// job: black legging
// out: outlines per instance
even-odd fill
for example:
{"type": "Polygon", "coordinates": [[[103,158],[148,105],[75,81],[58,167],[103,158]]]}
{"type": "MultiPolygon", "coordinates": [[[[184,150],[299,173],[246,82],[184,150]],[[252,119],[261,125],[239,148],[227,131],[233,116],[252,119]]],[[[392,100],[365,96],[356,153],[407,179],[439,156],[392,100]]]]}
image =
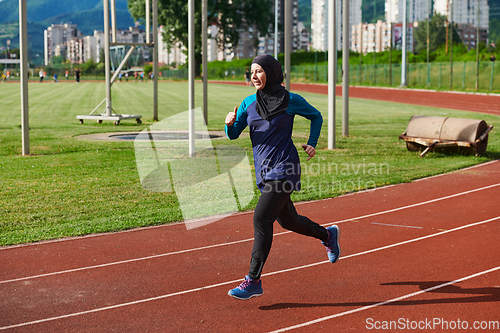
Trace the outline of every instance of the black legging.
{"type": "Polygon", "coordinates": [[[290,230],[308,236],[314,237],[322,241],[326,241],[328,237],[328,233],[326,229],[308,218],[304,216],[298,215],[290,197],[292,191],[287,189],[286,182],[282,180],[267,181],[255,209],[253,221],[254,227],[254,242],[252,252],[252,257],[248,276],[253,279],[259,279],[261,275],[263,267],[268,256],[271,248],[273,236],[273,224],[276,219],[284,229],[290,230]]]}

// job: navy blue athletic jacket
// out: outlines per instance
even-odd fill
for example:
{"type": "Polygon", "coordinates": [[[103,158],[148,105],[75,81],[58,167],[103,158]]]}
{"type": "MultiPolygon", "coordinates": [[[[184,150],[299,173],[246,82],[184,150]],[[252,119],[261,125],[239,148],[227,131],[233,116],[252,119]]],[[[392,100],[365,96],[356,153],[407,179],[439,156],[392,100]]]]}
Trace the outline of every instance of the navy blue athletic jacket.
{"type": "Polygon", "coordinates": [[[300,191],[300,163],[298,153],[293,143],[292,138],[293,123],[295,115],[303,116],[311,121],[308,145],[315,147],[320,134],[323,120],[321,113],[298,94],[290,93],[289,105],[286,111],[269,120],[262,119],[256,110],[256,94],[251,95],[244,99],[238,108],[236,122],[231,126],[226,125],[225,132],[229,139],[236,139],[247,126],[249,126],[253,150],[257,186],[262,190],[265,180],[271,180],[284,179],[292,185],[293,190],[300,191]]]}

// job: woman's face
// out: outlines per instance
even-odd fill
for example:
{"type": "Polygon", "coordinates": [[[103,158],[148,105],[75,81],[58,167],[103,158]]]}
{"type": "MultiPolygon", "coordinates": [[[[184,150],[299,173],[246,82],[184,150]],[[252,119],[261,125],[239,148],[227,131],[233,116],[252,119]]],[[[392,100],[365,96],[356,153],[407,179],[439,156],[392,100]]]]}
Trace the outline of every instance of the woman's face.
{"type": "Polygon", "coordinates": [[[251,66],[251,79],[253,83],[257,90],[261,90],[265,88],[266,82],[266,74],[262,67],[258,64],[254,63],[251,66]]]}

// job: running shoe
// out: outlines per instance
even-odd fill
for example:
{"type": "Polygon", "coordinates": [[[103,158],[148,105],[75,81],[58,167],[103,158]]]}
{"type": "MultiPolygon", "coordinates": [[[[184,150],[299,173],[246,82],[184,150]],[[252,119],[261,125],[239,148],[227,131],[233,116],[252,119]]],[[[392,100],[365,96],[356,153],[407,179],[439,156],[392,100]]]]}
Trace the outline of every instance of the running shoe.
{"type": "Polygon", "coordinates": [[[245,276],[245,280],[237,287],[229,291],[227,294],[237,299],[245,300],[254,297],[259,296],[263,294],[262,283],[259,279],[259,283],[255,283],[255,281],[248,276],[245,276]]]}
{"type": "Polygon", "coordinates": [[[326,228],[329,234],[329,238],[327,242],[322,242],[323,245],[327,248],[327,252],[330,263],[334,263],[339,259],[340,255],[339,237],[340,233],[338,226],[334,225],[333,226],[326,228]]]}

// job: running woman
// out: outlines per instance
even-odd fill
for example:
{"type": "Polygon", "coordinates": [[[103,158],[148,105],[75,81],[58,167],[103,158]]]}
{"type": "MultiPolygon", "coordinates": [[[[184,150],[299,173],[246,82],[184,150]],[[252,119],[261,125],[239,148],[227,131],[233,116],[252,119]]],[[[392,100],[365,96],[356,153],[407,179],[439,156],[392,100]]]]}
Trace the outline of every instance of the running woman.
{"type": "Polygon", "coordinates": [[[300,165],[299,156],[292,140],[293,121],[296,114],[311,120],[309,139],[302,147],[309,157],[308,162],[315,154],[315,147],[320,134],[323,119],[320,112],[298,94],[290,93],[282,86],[283,76],[281,65],[274,57],[266,54],[257,56],[253,61],[251,67],[251,79],[257,91],[243,100],[241,104],[226,116],[225,125],[226,136],[231,139],[236,139],[247,126],[249,126],[253,150],[257,186],[261,192],[253,217],[254,239],[249,272],[241,284],[228,292],[231,297],[244,300],[263,294],[261,276],[263,268],[270,251],[273,237],[273,224],[275,220],[284,228],[301,234],[319,239],[326,248],[330,262],[335,263],[340,257],[339,236],[339,229],[336,225],[325,228],[306,217],[298,214],[290,198],[291,192],[300,190],[300,165]]]}

